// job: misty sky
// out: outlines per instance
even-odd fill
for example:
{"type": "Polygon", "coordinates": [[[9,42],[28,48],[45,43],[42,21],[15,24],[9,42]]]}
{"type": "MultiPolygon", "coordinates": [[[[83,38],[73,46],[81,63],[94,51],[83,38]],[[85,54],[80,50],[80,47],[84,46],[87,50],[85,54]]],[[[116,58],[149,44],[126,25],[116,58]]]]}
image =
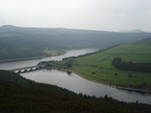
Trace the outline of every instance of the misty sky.
{"type": "Polygon", "coordinates": [[[125,30],[136,29],[140,29],[142,30],[151,32],[151,0],[0,0],[0,25],[4,25],[6,24],[20,26],[44,27],[51,27],[72,28],[89,29],[113,31],[125,30]]]}

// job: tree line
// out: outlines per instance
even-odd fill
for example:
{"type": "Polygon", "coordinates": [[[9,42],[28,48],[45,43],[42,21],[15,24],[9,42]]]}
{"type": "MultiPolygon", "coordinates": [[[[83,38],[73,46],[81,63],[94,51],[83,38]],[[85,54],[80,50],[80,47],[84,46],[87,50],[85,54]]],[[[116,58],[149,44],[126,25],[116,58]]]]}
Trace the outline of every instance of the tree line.
{"type": "Polygon", "coordinates": [[[122,61],[122,59],[118,57],[116,59],[115,57],[112,61],[112,65],[121,70],[131,71],[144,72],[151,72],[151,63],[135,63],[130,61],[128,62],[122,61]]]}

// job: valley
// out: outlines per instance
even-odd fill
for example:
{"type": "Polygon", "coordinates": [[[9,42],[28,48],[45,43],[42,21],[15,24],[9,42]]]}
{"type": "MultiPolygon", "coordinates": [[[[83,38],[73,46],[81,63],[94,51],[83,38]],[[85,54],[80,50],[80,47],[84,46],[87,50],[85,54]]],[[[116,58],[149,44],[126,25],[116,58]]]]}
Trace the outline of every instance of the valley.
{"type": "Polygon", "coordinates": [[[128,71],[120,70],[113,66],[112,64],[112,60],[117,57],[119,57],[128,62],[128,61],[144,63],[150,63],[151,61],[151,51],[150,53],[151,48],[150,44],[146,44],[150,42],[150,38],[146,39],[145,38],[145,43],[144,40],[129,44],[123,44],[105,51],[96,52],[96,54],[88,55],[90,54],[87,55],[75,58],[73,57],[62,60],[64,61],[58,62],[48,62],[48,64],[46,63],[47,67],[51,69],[52,68],[68,70],[70,70],[89,80],[95,81],[97,82],[115,86],[125,87],[129,88],[133,88],[142,89],[151,90],[151,73],[149,72],[142,72],[128,71]]]}

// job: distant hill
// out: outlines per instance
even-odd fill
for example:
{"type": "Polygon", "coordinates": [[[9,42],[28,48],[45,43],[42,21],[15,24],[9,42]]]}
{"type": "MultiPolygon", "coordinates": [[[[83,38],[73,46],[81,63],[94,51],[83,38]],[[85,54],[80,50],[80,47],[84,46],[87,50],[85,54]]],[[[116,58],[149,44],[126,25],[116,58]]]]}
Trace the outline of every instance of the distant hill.
{"type": "Polygon", "coordinates": [[[128,103],[120,102],[110,98],[106,95],[105,98],[98,98],[79,95],[73,93],[61,88],[55,86],[37,83],[31,81],[23,78],[20,76],[11,72],[4,71],[0,70],[0,113],[149,113],[151,110],[151,106],[149,105],[142,104],[136,103],[128,103]]]}
{"type": "Polygon", "coordinates": [[[140,32],[138,33],[131,33],[111,32],[103,31],[85,30],[73,29],[53,28],[34,28],[18,27],[9,25],[5,25],[5,26],[0,27],[0,60],[5,59],[19,58],[28,57],[43,56],[47,55],[44,50],[58,50],[67,49],[88,48],[102,48],[121,43],[134,42],[134,41],[146,38],[151,37],[151,33],[140,32]]]}
{"type": "Polygon", "coordinates": [[[119,31],[122,32],[125,33],[123,32],[128,33],[143,33],[145,32],[139,29],[135,29],[133,30],[123,30],[119,31]]]}
{"type": "Polygon", "coordinates": [[[151,38],[147,38],[143,39],[139,41],[136,42],[136,44],[144,44],[151,45],[151,38]]]}

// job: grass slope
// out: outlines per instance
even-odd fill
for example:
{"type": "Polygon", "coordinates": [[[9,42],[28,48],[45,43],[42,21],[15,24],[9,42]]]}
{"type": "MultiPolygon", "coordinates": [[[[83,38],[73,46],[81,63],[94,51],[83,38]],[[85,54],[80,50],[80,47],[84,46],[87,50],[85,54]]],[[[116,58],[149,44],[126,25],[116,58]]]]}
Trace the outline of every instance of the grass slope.
{"type": "Polygon", "coordinates": [[[98,98],[84,96],[80,95],[77,95],[64,89],[56,87],[51,85],[39,84],[23,78],[20,76],[11,72],[3,71],[0,70],[0,113],[149,113],[151,110],[151,105],[137,104],[128,103],[130,104],[119,102],[118,101],[105,97],[107,98],[102,98],[96,99],[98,98]]]}
{"type": "Polygon", "coordinates": [[[146,40],[138,41],[137,43],[121,45],[117,47],[101,52],[95,54],[89,55],[82,57],[74,58],[73,61],[72,65],[69,69],[82,76],[82,77],[102,83],[113,85],[128,87],[134,88],[138,88],[147,89],[151,90],[151,73],[140,72],[128,71],[122,71],[116,68],[112,65],[112,62],[113,58],[117,57],[121,57],[123,61],[142,62],[146,62],[146,63],[150,62],[151,64],[151,43],[149,44],[148,45],[150,39],[144,39],[146,40]],[[143,83],[144,84],[145,82],[145,87],[141,87],[143,83]]]}

